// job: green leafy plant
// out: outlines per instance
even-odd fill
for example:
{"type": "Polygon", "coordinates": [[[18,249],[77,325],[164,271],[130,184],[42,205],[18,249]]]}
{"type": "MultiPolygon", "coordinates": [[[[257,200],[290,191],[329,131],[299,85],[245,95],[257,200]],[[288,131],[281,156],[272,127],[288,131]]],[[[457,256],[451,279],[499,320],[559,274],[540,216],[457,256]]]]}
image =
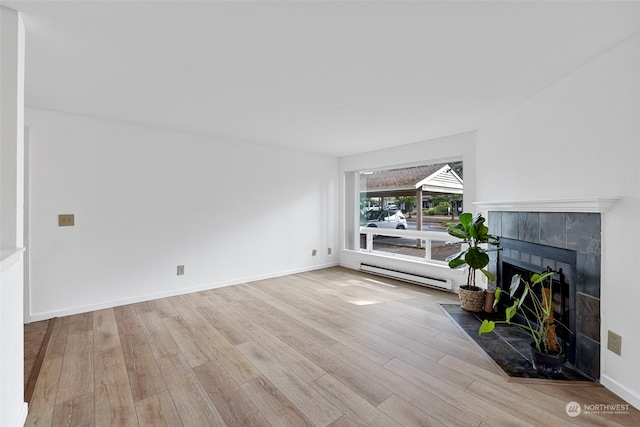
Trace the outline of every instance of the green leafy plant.
{"type": "Polygon", "coordinates": [[[464,213],[459,216],[460,221],[459,223],[449,226],[447,230],[448,234],[462,240],[454,242],[447,242],[447,244],[457,244],[461,243],[465,245],[461,251],[446,258],[450,268],[463,268],[468,266],[468,271],[466,289],[471,290],[482,290],[475,284],[476,271],[478,270],[490,280],[495,281],[496,279],[495,275],[488,271],[486,268],[490,261],[489,252],[499,250],[498,246],[499,242],[498,238],[491,235],[488,228],[485,224],[485,219],[480,212],[474,215],[470,213],[464,213]]]}
{"type": "MultiPolygon", "coordinates": [[[[535,348],[542,353],[555,354],[560,353],[555,330],[557,324],[562,325],[554,320],[554,312],[552,300],[553,271],[549,271],[542,274],[533,274],[528,282],[517,274],[512,277],[509,293],[514,303],[506,309],[504,322],[484,319],[478,331],[480,335],[494,331],[496,324],[501,323],[518,326],[529,332],[532,337],[535,348]],[[525,319],[524,323],[518,323],[512,319],[519,311],[525,319]],[[527,297],[531,303],[525,304],[527,297]]],[[[494,308],[498,303],[500,298],[505,292],[499,288],[495,292],[494,308]]]]}

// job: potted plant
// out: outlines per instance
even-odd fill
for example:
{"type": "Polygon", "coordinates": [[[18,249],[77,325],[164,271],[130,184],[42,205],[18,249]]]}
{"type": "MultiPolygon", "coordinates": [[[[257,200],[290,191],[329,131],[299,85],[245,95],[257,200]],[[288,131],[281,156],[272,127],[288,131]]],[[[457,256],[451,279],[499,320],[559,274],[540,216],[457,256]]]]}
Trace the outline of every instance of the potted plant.
{"type": "MultiPolygon", "coordinates": [[[[553,278],[554,272],[549,269],[544,274],[532,274],[529,282],[517,274],[512,277],[509,294],[513,301],[512,305],[505,310],[505,321],[483,320],[478,332],[482,334],[494,331],[496,323],[501,323],[518,326],[529,332],[532,338],[531,351],[533,366],[536,371],[551,376],[555,376],[561,372],[564,361],[564,353],[558,343],[556,331],[557,324],[562,325],[554,320],[554,310],[552,297],[553,278]],[[519,311],[524,321],[515,321],[514,318],[519,311]]],[[[495,299],[494,306],[498,303],[500,298],[505,293],[499,287],[495,292],[495,299]]]]}
{"type": "Polygon", "coordinates": [[[484,218],[480,212],[474,215],[470,213],[464,213],[459,216],[460,222],[447,228],[448,234],[461,240],[454,242],[448,242],[448,244],[457,244],[461,243],[465,245],[461,251],[446,258],[450,268],[468,268],[466,285],[459,287],[459,296],[462,308],[468,311],[478,312],[484,310],[485,296],[485,290],[477,286],[475,281],[478,270],[490,280],[495,281],[497,277],[486,269],[490,261],[489,252],[498,250],[499,239],[490,234],[484,218]]]}

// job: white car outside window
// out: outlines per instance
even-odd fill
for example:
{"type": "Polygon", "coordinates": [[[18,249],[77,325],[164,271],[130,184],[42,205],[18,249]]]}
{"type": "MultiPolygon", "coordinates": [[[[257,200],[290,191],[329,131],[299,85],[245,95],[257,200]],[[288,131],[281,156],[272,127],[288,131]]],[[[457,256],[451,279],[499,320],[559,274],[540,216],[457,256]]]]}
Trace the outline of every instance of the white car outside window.
{"type": "Polygon", "coordinates": [[[390,228],[393,229],[407,229],[407,222],[403,214],[400,210],[392,209],[390,210],[386,209],[382,211],[369,210],[365,213],[364,218],[367,227],[390,228]]]}

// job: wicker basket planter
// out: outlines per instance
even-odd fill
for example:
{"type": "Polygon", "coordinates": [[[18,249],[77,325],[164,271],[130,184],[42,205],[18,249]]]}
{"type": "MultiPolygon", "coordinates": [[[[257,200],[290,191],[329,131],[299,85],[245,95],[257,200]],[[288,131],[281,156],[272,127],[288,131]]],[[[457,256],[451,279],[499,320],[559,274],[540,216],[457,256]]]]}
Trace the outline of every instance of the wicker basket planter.
{"type": "Polygon", "coordinates": [[[474,312],[479,312],[484,310],[485,302],[485,289],[475,290],[469,290],[464,287],[460,287],[459,292],[459,297],[461,308],[467,311],[474,312]]]}

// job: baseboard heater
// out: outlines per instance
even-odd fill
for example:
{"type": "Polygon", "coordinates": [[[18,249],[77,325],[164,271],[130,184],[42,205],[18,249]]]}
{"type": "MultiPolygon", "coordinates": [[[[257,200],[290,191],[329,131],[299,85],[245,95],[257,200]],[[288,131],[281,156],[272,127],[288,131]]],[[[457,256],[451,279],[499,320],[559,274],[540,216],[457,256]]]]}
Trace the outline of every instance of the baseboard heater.
{"type": "Polygon", "coordinates": [[[378,275],[396,279],[420,285],[438,288],[439,289],[452,290],[452,281],[449,279],[444,279],[404,272],[398,270],[361,263],[360,266],[360,271],[362,271],[378,275]]]}

